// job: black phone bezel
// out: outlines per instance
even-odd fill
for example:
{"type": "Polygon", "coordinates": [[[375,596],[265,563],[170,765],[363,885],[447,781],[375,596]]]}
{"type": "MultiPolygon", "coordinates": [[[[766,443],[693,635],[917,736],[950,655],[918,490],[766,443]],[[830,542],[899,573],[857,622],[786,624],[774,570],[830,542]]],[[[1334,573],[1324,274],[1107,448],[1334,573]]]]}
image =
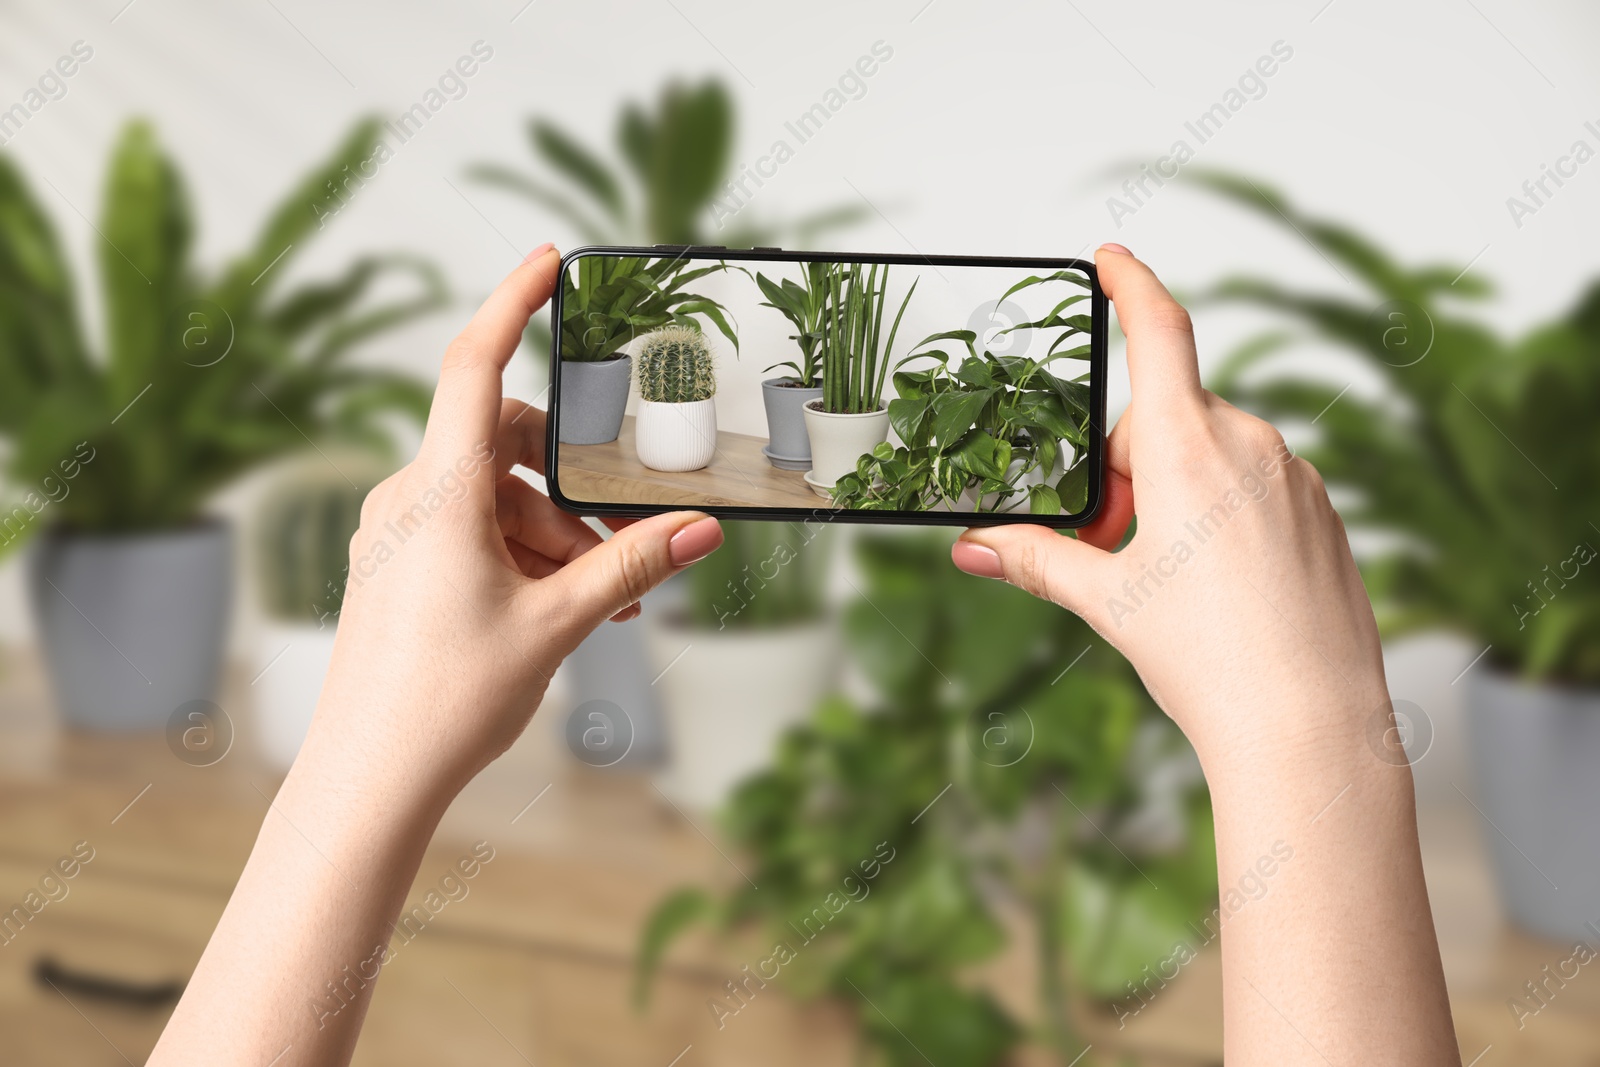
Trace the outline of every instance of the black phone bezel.
{"type": "Polygon", "coordinates": [[[550,379],[546,432],[546,486],[550,499],[564,510],[581,516],[635,518],[689,509],[720,518],[777,521],[809,520],[887,525],[983,526],[1029,524],[1061,529],[1080,528],[1095,519],[1103,500],[1105,476],[1105,407],[1109,306],[1092,261],[1077,258],[942,256],[794,251],[767,247],[730,249],[720,246],[682,245],[582,246],[562,255],[550,307],[552,331],[550,379]],[[1082,271],[1091,283],[1090,385],[1089,482],[1084,510],[1071,515],[1043,516],[1021,513],[999,514],[945,511],[888,511],[834,508],[821,503],[816,509],[706,505],[701,507],[576,501],[562,494],[559,484],[558,398],[560,389],[561,280],[575,260],[593,255],[662,257],[731,262],[829,262],[901,265],[990,267],[1082,271]]]}

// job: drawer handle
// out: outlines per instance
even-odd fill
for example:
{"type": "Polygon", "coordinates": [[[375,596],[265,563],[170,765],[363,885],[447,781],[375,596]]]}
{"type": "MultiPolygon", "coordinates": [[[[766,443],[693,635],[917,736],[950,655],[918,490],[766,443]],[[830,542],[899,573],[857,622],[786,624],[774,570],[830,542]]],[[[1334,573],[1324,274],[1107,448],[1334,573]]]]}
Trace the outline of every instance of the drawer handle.
{"type": "Polygon", "coordinates": [[[108,1002],[118,1003],[129,1006],[154,1008],[177,1002],[184,989],[184,982],[176,980],[161,982],[141,983],[69,969],[50,957],[44,956],[35,961],[33,971],[36,982],[41,986],[49,986],[64,994],[75,993],[108,1002]]]}

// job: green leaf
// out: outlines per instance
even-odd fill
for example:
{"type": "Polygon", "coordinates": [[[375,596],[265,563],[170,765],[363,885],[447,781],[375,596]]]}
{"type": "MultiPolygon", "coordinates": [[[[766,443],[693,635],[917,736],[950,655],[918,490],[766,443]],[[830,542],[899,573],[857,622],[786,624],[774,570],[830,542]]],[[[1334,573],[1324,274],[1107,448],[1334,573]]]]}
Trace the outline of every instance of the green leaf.
{"type": "Polygon", "coordinates": [[[986,433],[979,432],[968,436],[950,455],[951,462],[960,470],[972,475],[989,479],[1003,479],[1011,458],[1011,445],[1007,442],[1001,441],[986,433]]]}
{"type": "Polygon", "coordinates": [[[1087,507],[1089,464],[1085,458],[1066,471],[1055,485],[1055,491],[1062,507],[1068,514],[1077,515],[1087,507]]]}
{"type": "Polygon", "coordinates": [[[100,266],[106,299],[110,353],[110,397],[127,404],[157,377],[176,348],[172,319],[189,292],[187,261],[192,232],[187,195],[173,166],[157,145],[152,128],[138,121],[127,126],[113,153],[101,225],[100,266]]]}
{"type": "Polygon", "coordinates": [[[605,164],[553,123],[542,119],[534,119],[529,125],[529,137],[535,151],[545,159],[553,169],[567,177],[596,200],[614,222],[621,223],[626,212],[620,185],[605,164]]]}
{"type": "Polygon", "coordinates": [[[641,1009],[647,1005],[650,987],[664,954],[672,942],[693,925],[708,918],[713,910],[712,900],[702,889],[686,888],[676,891],[662,900],[651,913],[642,932],[636,961],[633,999],[636,1008],[641,1009]]]}
{"type": "Polygon", "coordinates": [[[931,440],[936,447],[947,448],[973,425],[984,406],[994,394],[995,389],[979,389],[969,392],[951,392],[936,395],[932,402],[931,440]]]}
{"type": "Polygon", "coordinates": [[[1030,513],[1037,515],[1059,515],[1062,508],[1062,501],[1056,490],[1047,485],[1033,485],[1028,488],[1030,513]]]}

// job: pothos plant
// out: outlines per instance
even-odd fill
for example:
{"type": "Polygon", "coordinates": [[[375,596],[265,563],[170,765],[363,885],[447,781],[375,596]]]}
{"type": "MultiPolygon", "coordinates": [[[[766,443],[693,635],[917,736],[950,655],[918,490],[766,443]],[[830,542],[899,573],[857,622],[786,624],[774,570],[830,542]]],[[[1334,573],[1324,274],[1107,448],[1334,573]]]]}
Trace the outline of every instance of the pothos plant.
{"type": "Polygon", "coordinates": [[[1087,374],[1069,380],[1048,369],[1055,360],[1089,358],[1090,346],[1080,342],[1091,333],[1091,316],[1068,311],[1089,297],[1090,282],[1076,271],[1060,271],[1046,276],[1030,276],[1007,290],[1000,302],[1025,289],[1057,282],[1086,290],[1067,295],[1043,317],[1000,330],[995,337],[1022,330],[1048,331],[1050,346],[1040,358],[979,352],[977,335],[971,330],[945,331],[925,338],[911,355],[898,363],[892,380],[897,396],[888,405],[890,423],[901,444],[882,443],[859,460],[856,471],[839,479],[832,498],[837,506],[865,510],[921,511],[943,506],[990,512],[1014,510],[1026,502],[1030,513],[1052,515],[1085,507],[1088,470],[1082,459],[1087,450],[1091,411],[1087,374]],[[943,341],[959,341],[967,352],[957,365],[945,349],[927,347],[943,341]],[[914,371],[904,367],[928,359],[934,364],[914,371]]]}
{"type": "Polygon", "coordinates": [[[1129,665],[1076,617],[1001,583],[975,581],[949,566],[946,536],[863,537],[857,547],[864,594],[845,613],[846,646],[871,696],[830,698],[783,740],[771,767],[740,786],[723,815],[724,830],[749,880],[725,889],[686,887],[663,899],[642,934],[638,965],[640,1002],[673,939],[695,924],[760,935],[775,947],[762,976],[796,998],[833,998],[854,1010],[867,1063],[983,1067],[1001,1062],[1022,1042],[1048,1046],[1059,1064],[1079,1063],[1085,1046],[1072,1025],[1069,1003],[1131,996],[1127,985],[1184,941],[1217,899],[1209,802],[1182,737],[1146,695],[1129,665]],[[993,966],[1017,929],[1030,928],[1038,1008],[1018,1016],[974,980],[973,969],[993,966]]]}

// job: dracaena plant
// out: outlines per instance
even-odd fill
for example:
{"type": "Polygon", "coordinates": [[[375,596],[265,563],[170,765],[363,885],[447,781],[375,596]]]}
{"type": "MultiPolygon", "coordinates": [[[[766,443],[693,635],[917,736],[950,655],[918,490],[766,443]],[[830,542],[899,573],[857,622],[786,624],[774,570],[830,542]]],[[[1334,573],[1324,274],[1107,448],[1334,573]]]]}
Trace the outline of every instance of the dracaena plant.
{"type": "Polygon", "coordinates": [[[612,135],[621,163],[615,164],[555,123],[538,116],[528,123],[529,144],[544,170],[559,180],[494,163],[477,164],[468,173],[473,179],[508,191],[559,216],[587,243],[698,245],[710,243],[739,247],[787,242],[803,246],[818,233],[857,221],[867,213],[863,205],[836,206],[784,223],[755,221],[740,208],[733,223],[724,224],[716,207],[729,191],[736,122],[732,97],[721,83],[710,79],[692,86],[675,80],[664,85],[651,107],[631,101],[619,112],[612,135]]]}
{"type": "MultiPolygon", "coordinates": [[[[425,419],[432,392],[425,383],[404,375],[348,362],[356,347],[445,304],[445,291],[438,271],[422,261],[402,256],[364,256],[332,280],[291,284],[289,266],[311,244],[329,211],[330,192],[378,152],[380,124],[365,120],[272,211],[254,242],[220,271],[195,263],[191,203],[177,169],[145,122],[129,123],[112,152],[97,230],[99,281],[105,311],[103,336],[95,341],[85,330],[73,274],[49,218],[16,165],[0,157],[0,434],[9,446],[3,469],[14,493],[32,493],[82,441],[93,451],[64,496],[27,529],[51,522],[87,531],[149,530],[193,522],[210,496],[252,468],[318,441],[338,440],[385,448],[393,412],[425,419]],[[371,292],[406,278],[412,293],[374,302],[371,292]]],[[[5,545],[20,541],[8,525],[5,545]]]]}
{"type": "MultiPolygon", "coordinates": [[[[498,163],[475,164],[468,173],[471,179],[512,194],[560,218],[588,245],[701,245],[711,243],[735,247],[772,244],[787,240],[802,247],[818,234],[864,217],[861,204],[828,208],[786,224],[756,221],[741,207],[734,222],[724,225],[716,205],[727,198],[736,122],[732,98],[720,82],[709,80],[693,86],[674,81],[664,85],[652,107],[630,102],[618,113],[613,136],[621,164],[612,162],[554,122],[538,116],[528,123],[528,142],[544,173],[529,174],[498,163]]],[[[563,282],[574,287],[593,311],[572,346],[564,333],[562,349],[564,359],[596,360],[610,357],[636,333],[664,324],[658,309],[646,324],[601,318],[619,291],[585,292],[582,280],[563,282]]],[[[683,261],[666,257],[632,265],[631,276],[682,296],[683,261]]],[[[527,338],[536,351],[548,351],[551,339],[545,316],[534,317],[527,338]]]]}
{"type": "Polygon", "coordinates": [[[1061,271],[1045,276],[1031,276],[1009,289],[1000,301],[1031,287],[1059,284],[1085,290],[1068,294],[1039,320],[1018,323],[995,335],[1033,329],[1050,338],[1050,346],[1040,358],[979,352],[974,331],[945,331],[923,339],[912,354],[898,364],[893,379],[896,396],[888,405],[890,422],[901,444],[883,443],[858,461],[856,471],[841,478],[834,489],[834,504],[855,509],[916,511],[944,507],[991,512],[1027,507],[1031,514],[1053,515],[1083,510],[1087,492],[1086,455],[1091,412],[1087,375],[1068,380],[1048,368],[1056,360],[1089,358],[1090,345],[1081,343],[1091,330],[1090,316],[1069,312],[1089,296],[1087,279],[1077,272],[1061,271]],[[963,344],[967,353],[956,364],[944,349],[928,346],[952,340],[963,344]],[[903,369],[922,360],[933,364],[917,370],[903,369]]]}
{"type": "Polygon", "coordinates": [[[615,358],[622,348],[647,333],[670,325],[699,330],[701,317],[711,322],[739,351],[737,334],[722,304],[688,290],[687,286],[703,277],[729,269],[722,263],[699,267],[681,256],[659,257],[598,255],[579,257],[562,277],[561,359],[570,361],[597,362],[615,358]]]}
{"type": "Polygon", "coordinates": [[[793,360],[777,363],[764,369],[768,371],[783,367],[790,369],[797,384],[803,388],[815,388],[821,377],[821,346],[824,330],[825,314],[829,306],[828,293],[830,266],[824,262],[810,262],[802,265],[803,284],[787,278],[775,282],[762,274],[756,274],[756,282],[766,299],[760,305],[778,310],[797,331],[789,336],[797,345],[800,354],[793,360]]]}
{"type": "Polygon", "coordinates": [[[1456,264],[1405,265],[1348,226],[1304,214],[1278,193],[1242,178],[1212,173],[1200,178],[1211,189],[1299,234],[1366,289],[1361,296],[1287,287],[1274,277],[1244,276],[1222,281],[1213,297],[1267,309],[1301,330],[1275,331],[1247,343],[1215,382],[1215,389],[1272,419],[1313,423],[1314,440],[1300,450],[1342,496],[1341,515],[1352,528],[1385,533],[1390,547],[1366,554],[1363,573],[1389,633],[1435,628],[1459,631],[1488,647],[1488,660],[1531,679],[1593,687],[1600,684],[1600,577],[1593,566],[1600,537],[1590,505],[1600,494],[1600,437],[1594,433],[1594,404],[1600,390],[1600,285],[1592,283],[1568,312],[1512,338],[1499,335],[1461,306],[1488,296],[1488,286],[1456,264]],[[1315,356],[1297,356],[1290,343],[1305,337],[1334,344],[1383,381],[1382,395],[1368,396],[1348,378],[1310,372],[1315,356]]]}

